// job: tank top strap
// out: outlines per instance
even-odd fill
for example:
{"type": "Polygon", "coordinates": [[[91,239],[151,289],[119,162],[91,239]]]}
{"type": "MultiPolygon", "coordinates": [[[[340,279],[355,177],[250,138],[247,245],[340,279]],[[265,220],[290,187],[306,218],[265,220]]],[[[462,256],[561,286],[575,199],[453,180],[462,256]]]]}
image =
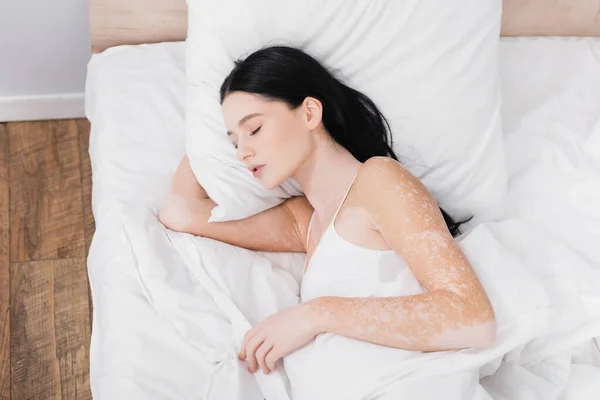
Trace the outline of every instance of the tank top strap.
{"type": "MultiPolygon", "coordinates": [[[[351,189],[358,174],[358,170],[353,177],[335,213],[329,225],[330,226],[333,224],[337,215],[341,209],[351,189]]],[[[308,243],[314,218],[316,214],[316,213],[314,210],[310,219],[309,225],[307,230],[306,243],[308,243]]]]}
{"type": "Polygon", "coordinates": [[[354,175],[340,203],[337,208],[337,209],[330,223],[330,225],[334,224],[334,222],[346,199],[351,189],[358,174],[358,170],[354,175]]]}

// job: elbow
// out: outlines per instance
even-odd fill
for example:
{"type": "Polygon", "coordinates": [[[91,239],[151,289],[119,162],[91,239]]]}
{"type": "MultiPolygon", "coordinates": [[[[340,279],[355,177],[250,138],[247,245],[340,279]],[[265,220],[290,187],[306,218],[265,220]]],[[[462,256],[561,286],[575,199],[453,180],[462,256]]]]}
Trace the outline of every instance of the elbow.
{"type": "Polygon", "coordinates": [[[476,308],[467,307],[468,302],[464,302],[465,306],[464,313],[473,315],[473,322],[468,330],[471,334],[465,336],[467,347],[478,348],[491,348],[496,344],[497,334],[497,325],[495,312],[493,306],[486,297],[486,301],[481,304],[476,308]]]}
{"type": "Polygon", "coordinates": [[[188,202],[183,198],[172,195],[168,195],[160,209],[158,215],[158,220],[168,229],[179,232],[186,232],[190,225],[191,221],[191,211],[188,202]]]}
{"type": "Polygon", "coordinates": [[[489,300],[487,306],[481,316],[482,325],[481,323],[482,329],[481,346],[479,347],[486,348],[490,348],[494,346],[496,342],[497,336],[497,325],[495,312],[489,300]]]}
{"type": "Polygon", "coordinates": [[[498,326],[496,324],[496,314],[492,306],[488,301],[488,306],[483,309],[477,319],[479,322],[474,325],[475,331],[478,334],[473,336],[474,342],[471,347],[488,348],[493,347],[496,342],[496,334],[498,330],[498,326]]]}
{"type": "Polygon", "coordinates": [[[490,348],[494,346],[496,342],[497,327],[495,318],[492,318],[479,326],[480,333],[475,341],[471,347],[484,348],[490,348]]]}
{"type": "Polygon", "coordinates": [[[472,325],[472,334],[470,338],[469,347],[480,348],[490,348],[494,346],[496,342],[497,328],[495,313],[490,303],[488,308],[487,307],[479,313],[479,317],[476,318],[477,322],[472,325]]]}
{"type": "Polygon", "coordinates": [[[436,336],[429,344],[430,350],[436,351],[439,350],[451,350],[471,348],[489,348],[493,347],[496,341],[496,324],[495,320],[487,320],[478,323],[474,323],[463,326],[457,329],[449,329],[436,336]]]}
{"type": "Polygon", "coordinates": [[[468,307],[468,303],[465,302],[460,314],[465,315],[469,315],[468,319],[460,321],[454,321],[458,326],[453,329],[447,329],[432,342],[432,347],[443,350],[473,348],[490,348],[494,346],[496,342],[497,326],[495,313],[490,303],[485,307],[477,307],[479,308],[468,307]]]}

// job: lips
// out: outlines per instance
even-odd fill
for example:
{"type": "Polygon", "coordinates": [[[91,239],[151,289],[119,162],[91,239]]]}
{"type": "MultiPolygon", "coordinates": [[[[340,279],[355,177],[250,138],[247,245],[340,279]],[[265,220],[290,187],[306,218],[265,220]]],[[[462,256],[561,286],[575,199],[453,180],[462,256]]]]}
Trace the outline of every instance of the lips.
{"type": "Polygon", "coordinates": [[[252,173],[254,177],[258,178],[260,176],[263,169],[264,165],[256,165],[258,166],[253,166],[248,169],[252,172],[252,173]]]}

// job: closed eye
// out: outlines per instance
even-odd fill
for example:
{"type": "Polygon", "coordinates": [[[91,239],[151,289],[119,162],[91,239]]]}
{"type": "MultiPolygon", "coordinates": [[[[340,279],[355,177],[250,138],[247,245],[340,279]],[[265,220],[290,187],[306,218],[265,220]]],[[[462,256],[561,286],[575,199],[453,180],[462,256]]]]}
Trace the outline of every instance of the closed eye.
{"type": "MultiPolygon", "coordinates": [[[[255,134],[259,132],[259,131],[262,127],[262,126],[260,127],[255,130],[251,132],[249,136],[253,136],[255,134]]],[[[237,144],[234,143],[234,148],[236,149],[238,148],[237,144]]]]}

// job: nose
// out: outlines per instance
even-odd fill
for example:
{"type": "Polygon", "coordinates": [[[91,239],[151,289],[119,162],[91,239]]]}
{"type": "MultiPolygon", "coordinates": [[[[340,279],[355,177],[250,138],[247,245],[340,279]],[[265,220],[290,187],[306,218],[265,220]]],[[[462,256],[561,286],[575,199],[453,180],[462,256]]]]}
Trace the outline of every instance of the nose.
{"type": "Polygon", "coordinates": [[[243,143],[246,141],[241,138],[238,142],[237,154],[237,158],[243,161],[248,157],[253,155],[254,153],[252,148],[248,146],[243,143]]]}

